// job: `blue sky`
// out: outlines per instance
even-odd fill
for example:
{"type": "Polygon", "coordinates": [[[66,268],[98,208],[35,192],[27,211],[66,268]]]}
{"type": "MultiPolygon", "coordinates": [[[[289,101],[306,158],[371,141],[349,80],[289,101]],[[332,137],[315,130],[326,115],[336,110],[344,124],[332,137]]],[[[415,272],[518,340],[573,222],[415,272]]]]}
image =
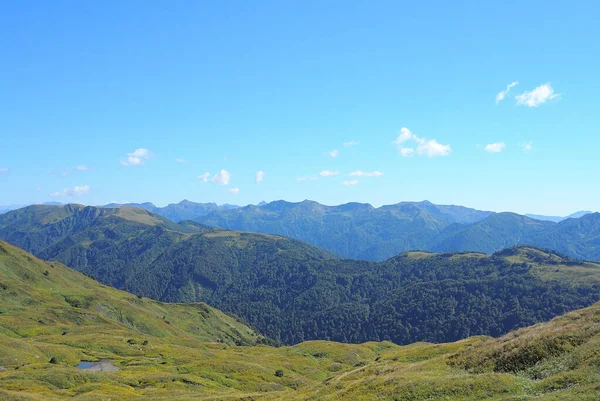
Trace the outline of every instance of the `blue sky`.
{"type": "Polygon", "coordinates": [[[600,194],[599,127],[600,7],[596,2],[513,1],[493,2],[470,1],[376,2],[159,1],[91,2],[69,1],[24,1],[0,3],[0,205],[54,201],[100,204],[116,201],[150,201],[161,205],[182,200],[242,204],[281,199],[292,201],[312,199],[329,205],[355,201],[377,205],[427,199],[437,203],[464,205],[488,210],[564,214],[583,209],[597,211],[600,194]],[[503,100],[497,102],[497,95],[517,80],[503,100]],[[257,171],[263,171],[262,182],[256,183],[257,171]]]}

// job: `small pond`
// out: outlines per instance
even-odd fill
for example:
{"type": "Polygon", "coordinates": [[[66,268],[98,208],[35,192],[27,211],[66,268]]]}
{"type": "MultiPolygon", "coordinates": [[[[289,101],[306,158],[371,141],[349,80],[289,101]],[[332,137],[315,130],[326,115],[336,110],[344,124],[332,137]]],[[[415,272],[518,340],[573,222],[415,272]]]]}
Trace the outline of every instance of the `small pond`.
{"type": "Polygon", "coordinates": [[[117,371],[120,369],[113,365],[112,361],[108,360],[101,360],[97,362],[85,361],[81,361],[77,368],[81,370],[97,372],[113,371],[117,371]]]}
{"type": "Polygon", "coordinates": [[[82,361],[77,367],[77,369],[87,369],[93,366],[94,362],[84,361],[82,361]]]}

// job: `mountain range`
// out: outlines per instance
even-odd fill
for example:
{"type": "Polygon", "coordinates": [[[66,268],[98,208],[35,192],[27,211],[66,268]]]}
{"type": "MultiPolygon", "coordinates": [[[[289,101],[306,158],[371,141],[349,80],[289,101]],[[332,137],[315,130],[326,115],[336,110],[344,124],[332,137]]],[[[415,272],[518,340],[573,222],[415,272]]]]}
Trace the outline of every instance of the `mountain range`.
{"type": "MultiPolygon", "coordinates": [[[[175,222],[191,220],[210,226],[227,229],[285,236],[303,241],[327,250],[342,258],[347,258],[383,261],[401,252],[412,250],[423,250],[435,252],[471,251],[489,253],[508,247],[526,244],[556,250],[569,256],[581,259],[600,261],[600,232],[597,213],[579,212],[557,223],[507,212],[503,213],[486,212],[459,206],[435,205],[427,201],[419,202],[407,202],[375,208],[368,204],[352,203],[336,206],[327,206],[311,201],[294,203],[282,201],[240,207],[232,205],[218,205],[214,203],[196,203],[185,200],[179,203],[160,208],[151,203],[129,204],[125,206],[141,208],[175,222]]],[[[105,208],[114,208],[123,206],[109,203],[105,208]]]]}
{"type": "Polygon", "coordinates": [[[231,210],[219,210],[197,217],[192,220],[208,225],[222,228],[281,235],[301,240],[328,250],[341,257],[381,261],[407,250],[424,250],[438,252],[472,251],[490,253],[509,247],[525,244],[554,249],[573,257],[600,261],[599,213],[584,214],[579,218],[569,218],[558,223],[535,219],[512,213],[494,213],[457,206],[435,205],[429,202],[407,202],[375,208],[367,204],[351,203],[338,206],[326,206],[310,201],[295,203],[276,201],[260,207],[251,205],[231,210]]]}
{"type": "MultiPolygon", "coordinates": [[[[210,203],[196,203],[185,200],[179,203],[160,208],[148,203],[126,205],[143,208],[175,222],[191,220],[219,228],[279,235],[301,240],[327,250],[341,257],[382,261],[407,250],[425,250],[435,252],[472,251],[490,253],[509,247],[524,244],[554,249],[576,258],[600,261],[600,239],[594,227],[594,212],[583,211],[564,217],[533,215],[520,215],[508,212],[498,213],[451,205],[437,205],[427,201],[417,202],[406,202],[375,208],[368,204],[352,203],[336,206],[326,206],[313,201],[306,201],[295,203],[283,201],[265,202],[243,207],[210,203]],[[581,235],[577,235],[572,228],[574,224],[579,225],[587,239],[583,241],[581,235]],[[581,218],[580,224],[568,221],[581,218]]],[[[120,206],[112,204],[107,207],[120,206]]]]}
{"type": "MultiPolygon", "coordinates": [[[[115,399],[126,401],[143,398],[149,400],[175,399],[182,400],[340,400],[483,400],[596,400],[598,393],[600,354],[599,303],[556,318],[549,322],[518,330],[499,338],[476,336],[453,343],[436,344],[422,343],[401,346],[388,342],[345,344],[326,341],[313,341],[285,347],[264,346],[270,341],[236,319],[204,304],[165,304],[107,287],[56,262],[46,262],[0,240],[0,399],[10,401],[47,401],[73,399],[84,401],[115,399]]],[[[503,258],[533,258],[539,262],[561,262],[560,256],[531,249],[520,248],[502,253],[503,258]]],[[[575,279],[582,271],[577,263],[557,269],[575,279]]],[[[513,301],[513,310],[526,310],[529,298],[513,301]]]]}
{"type": "MultiPolygon", "coordinates": [[[[329,252],[300,241],[279,236],[220,229],[189,221],[176,223],[146,210],[134,207],[100,208],[78,205],[55,206],[37,205],[0,215],[0,237],[44,259],[58,261],[96,278],[103,283],[140,295],[171,302],[202,302],[239,316],[269,337],[287,344],[314,339],[323,339],[347,342],[362,342],[370,340],[389,340],[402,344],[418,341],[453,341],[475,334],[500,335],[516,328],[543,321],[570,310],[587,306],[600,299],[600,265],[579,261],[551,252],[522,246],[489,256],[481,253],[435,254],[424,252],[406,252],[382,262],[339,259],[329,252]]],[[[428,214],[410,203],[389,211],[403,217],[412,212],[417,220],[428,214]]],[[[480,224],[491,218],[505,218],[499,213],[473,224],[480,224]]],[[[552,225],[518,216],[539,226],[552,225]]]]}
{"type": "Polygon", "coordinates": [[[526,217],[528,217],[539,220],[545,220],[549,221],[558,222],[571,218],[579,218],[587,214],[595,213],[592,211],[578,211],[580,212],[576,212],[564,217],[558,216],[550,216],[531,214],[525,214],[526,217]]]}

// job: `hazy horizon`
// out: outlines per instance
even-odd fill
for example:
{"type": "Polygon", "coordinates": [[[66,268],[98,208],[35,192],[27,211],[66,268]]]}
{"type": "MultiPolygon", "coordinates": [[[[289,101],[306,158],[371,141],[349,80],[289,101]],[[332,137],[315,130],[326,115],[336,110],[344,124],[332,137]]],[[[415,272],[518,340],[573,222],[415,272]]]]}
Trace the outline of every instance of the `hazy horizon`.
{"type": "Polygon", "coordinates": [[[322,205],[331,207],[344,205],[350,203],[368,204],[375,208],[393,205],[401,203],[412,203],[429,202],[435,205],[442,206],[458,206],[483,211],[487,211],[497,213],[516,213],[522,215],[535,215],[547,217],[567,217],[573,214],[584,212],[597,213],[597,210],[585,210],[583,209],[575,210],[563,215],[556,215],[531,212],[522,213],[510,210],[496,210],[475,208],[468,205],[448,204],[437,203],[426,199],[418,201],[404,200],[393,203],[380,205],[374,205],[368,202],[347,202],[336,204],[327,204],[310,199],[294,200],[278,199],[269,201],[263,200],[258,202],[245,204],[229,203],[220,203],[208,201],[197,201],[189,199],[183,199],[179,201],[160,204],[148,200],[142,201],[113,201],[101,204],[92,204],[83,202],[71,201],[60,202],[56,201],[51,201],[35,202],[27,204],[22,204],[0,205],[0,210],[7,208],[20,208],[32,205],[50,204],[54,203],[63,205],[72,204],[79,204],[87,206],[100,207],[112,204],[126,205],[127,204],[139,204],[150,203],[159,208],[163,208],[171,205],[175,205],[185,201],[203,204],[214,203],[220,206],[227,205],[242,207],[253,205],[257,205],[263,202],[267,204],[274,202],[281,201],[292,203],[300,203],[306,201],[316,202],[322,205]]]}

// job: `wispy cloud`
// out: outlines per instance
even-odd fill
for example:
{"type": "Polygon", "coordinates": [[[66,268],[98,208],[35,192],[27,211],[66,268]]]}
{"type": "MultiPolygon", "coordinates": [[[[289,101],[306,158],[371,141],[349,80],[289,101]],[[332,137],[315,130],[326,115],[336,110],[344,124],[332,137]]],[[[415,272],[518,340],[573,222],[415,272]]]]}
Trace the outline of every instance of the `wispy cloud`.
{"type": "Polygon", "coordinates": [[[545,84],[541,85],[530,91],[526,91],[520,95],[515,96],[517,106],[518,105],[523,105],[529,107],[537,107],[542,104],[548,101],[559,97],[561,95],[556,94],[550,83],[545,84]]]}
{"type": "Polygon", "coordinates": [[[257,172],[255,178],[255,183],[259,184],[260,183],[263,181],[264,177],[264,172],[261,170],[257,172]]]}
{"type": "Polygon", "coordinates": [[[5,167],[1,168],[0,169],[0,174],[6,173],[9,172],[9,169],[5,167]]]}
{"type": "Polygon", "coordinates": [[[344,181],[343,180],[342,185],[347,186],[357,185],[360,182],[357,180],[351,180],[347,181],[344,181]]]}
{"type": "Polygon", "coordinates": [[[151,155],[150,151],[145,148],[137,148],[134,152],[128,153],[126,159],[121,161],[121,164],[125,166],[136,166],[143,165],[146,161],[150,159],[151,155]]]}
{"type": "Polygon", "coordinates": [[[187,161],[185,159],[181,158],[176,158],[175,161],[177,163],[186,163],[187,161]]]}
{"type": "Polygon", "coordinates": [[[355,146],[359,144],[359,142],[354,140],[350,140],[352,141],[344,142],[343,145],[344,147],[355,146]]]}
{"type": "Polygon", "coordinates": [[[304,176],[302,177],[297,178],[297,181],[301,182],[304,181],[315,181],[319,178],[315,177],[304,176]]]}
{"type": "Polygon", "coordinates": [[[72,188],[66,188],[61,191],[59,191],[53,192],[49,194],[51,197],[72,197],[79,196],[87,194],[90,190],[90,186],[88,185],[82,185],[80,186],[76,186],[72,188]]]}
{"type": "Polygon", "coordinates": [[[73,168],[67,167],[59,174],[63,177],[65,177],[70,176],[73,171],[79,172],[83,172],[95,170],[95,168],[87,166],[82,164],[77,166],[73,168]]]}
{"type": "Polygon", "coordinates": [[[335,158],[339,155],[339,151],[336,149],[333,150],[328,153],[328,154],[330,157],[335,158]]]}
{"type": "Polygon", "coordinates": [[[383,173],[378,171],[366,172],[365,172],[358,170],[359,171],[355,171],[348,174],[349,176],[368,177],[378,177],[383,175],[383,173]]]}
{"type": "Polygon", "coordinates": [[[529,152],[533,150],[533,141],[530,141],[526,142],[522,142],[520,145],[521,149],[525,152],[529,152]]]}
{"type": "Polygon", "coordinates": [[[484,148],[484,150],[490,153],[498,153],[503,151],[506,147],[505,143],[503,142],[499,142],[495,143],[487,144],[484,148]]]}
{"type": "Polygon", "coordinates": [[[413,148],[400,148],[399,150],[402,156],[405,157],[409,157],[414,155],[415,151],[413,148]]]}
{"type": "Polygon", "coordinates": [[[228,190],[231,193],[235,195],[239,193],[240,189],[239,191],[239,188],[235,187],[236,188],[232,188],[228,190]]]}
{"type": "Polygon", "coordinates": [[[337,171],[324,170],[320,172],[319,175],[325,177],[331,176],[335,176],[339,175],[339,172],[337,171]]]}
{"type": "Polygon", "coordinates": [[[510,91],[511,88],[515,87],[519,82],[517,81],[515,81],[508,85],[507,85],[506,89],[500,92],[496,95],[496,104],[497,104],[501,101],[507,96],[510,91]]]}
{"type": "Polygon", "coordinates": [[[402,156],[407,157],[415,155],[415,154],[430,157],[447,156],[451,151],[451,146],[438,143],[435,139],[428,140],[417,136],[411,132],[407,127],[402,127],[400,132],[394,143],[402,156]],[[417,147],[408,147],[404,145],[411,141],[415,143],[417,147]]]}
{"type": "Polygon", "coordinates": [[[228,185],[230,181],[231,176],[229,172],[225,170],[221,170],[221,171],[213,176],[211,180],[213,182],[222,185],[228,185]]]}
{"type": "Polygon", "coordinates": [[[197,175],[197,179],[202,181],[204,182],[208,182],[209,176],[210,178],[210,173],[208,172],[206,172],[202,174],[198,176],[197,175]]]}

